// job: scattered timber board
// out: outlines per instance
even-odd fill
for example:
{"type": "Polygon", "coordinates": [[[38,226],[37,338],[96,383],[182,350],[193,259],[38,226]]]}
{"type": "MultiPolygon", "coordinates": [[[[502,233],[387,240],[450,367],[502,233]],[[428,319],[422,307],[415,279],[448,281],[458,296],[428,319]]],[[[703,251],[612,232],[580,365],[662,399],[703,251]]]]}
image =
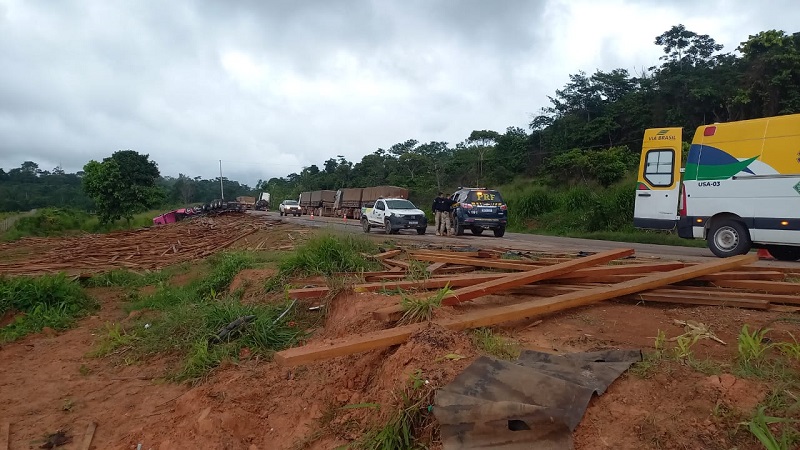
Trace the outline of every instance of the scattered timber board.
{"type": "Polygon", "coordinates": [[[522,271],[530,270],[541,266],[541,264],[535,264],[533,261],[529,263],[523,263],[512,260],[491,259],[469,258],[461,258],[453,256],[438,256],[416,255],[410,255],[410,258],[422,261],[433,262],[443,262],[456,265],[465,265],[488,268],[499,269],[522,271]]]}
{"type": "MultiPolygon", "coordinates": [[[[607,262],[633,254],[635,250],[629,249],[620,249],[600,253],[587,257],[568,261],[553,265],[540,268],[530,271],[507,274],[501,278],[476,284],[448,293],[442,300],[442,305],[451,306],[483,296],[491,294],[554,277],[580,269],[607,262]]],[[[379,320],[391,320],[399,313],[403,313],[399,304],[379,309],[373,312],[373,317],[379,320]]]]}
{"type": "Polygon", "coordinates": [[[800,295],[800,283],[773,281],[767,281],[747,279],[742,279],[738,280],[721,280],[713,281],[714,285],[724,288],[730,288],[747,290],[752,291],[765,292],[775,294],[789,294],[800,295]]]}
{"type": "MultiPolygon", "coordinates": [[[[528,319],[643,291],[667,285],[751,263],[757,261],[757,255],[741,255],[652,275],[610,286],[594,288],[565,294],[546,299],[488,309],[434,322],[441,326],[455,331],[492,325],[515,320],[528,319]]],[[[411,334],[427,325],[415,324],[382,330],[376,332],[288,349],[275,354],[275,361],[284,366],[293,366],[366,351],[382,349],[405,342],[411,334]]]]}

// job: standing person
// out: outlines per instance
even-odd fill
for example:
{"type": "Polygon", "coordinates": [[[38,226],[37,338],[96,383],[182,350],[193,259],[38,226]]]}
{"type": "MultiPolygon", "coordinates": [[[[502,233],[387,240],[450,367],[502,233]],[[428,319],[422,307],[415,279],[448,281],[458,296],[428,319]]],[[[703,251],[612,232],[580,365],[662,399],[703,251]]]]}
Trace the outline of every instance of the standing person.
{"type": "Polygon", "coordinates": [[[436,235],[438,236],[442,235],[442,228],[446,226],[446,216],[449,210],[449,203],[442,192],[439,192],[437,197],[433,201],[432,209],[434,213],[435,219],[436,235]]]}

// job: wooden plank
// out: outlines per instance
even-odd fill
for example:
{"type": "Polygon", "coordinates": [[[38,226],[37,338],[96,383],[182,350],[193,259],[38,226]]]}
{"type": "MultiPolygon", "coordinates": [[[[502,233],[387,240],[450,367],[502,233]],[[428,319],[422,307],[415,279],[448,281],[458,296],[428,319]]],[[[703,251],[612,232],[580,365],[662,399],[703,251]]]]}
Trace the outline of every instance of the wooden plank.
{"type": "Polygon", "coordinates": [[[521,263],[517,261],[505,260],[470,258],[462,258],[443,256],[411,255],[412,259],[431,262],[443,262],[458,265],[466,265],[478,267],[522,271],[532,270],[542,265],[527,263],[521,263]]]}
{"type": "Polygon", "coordinates": [[[448,265],[438,271],[438,274],[447,276],[449,275],[462,273],[473,272],[478,268],[474,266],[456,265],[448,265]]]}
{"type": "MultiPolygon", "coordinates": [[[[499,279],[487,281],[449,293],[442,300],[442,305],[451,306],[483,296],[554,277],[593,265],[602,264],[635,253],[631,248],[604,252],[583,258],[574,259],[550,266],[546,266],[535,270],[519,273],[509,274],[499,279]]],[[[372,314],[373,318],[383,321],[390,321],[395,320],[402,315],[402,307],[398,304],[374,310],[372,314]]]]}
{"type": "MultiPolygon", "coordinates": [[[[493,274],[478,274],[431,278],[423,280],[397,281],[393,281],[366,283],[353,286],[354,292],[371,292],[383,290],[394,290],[399,289],[403,290],[418,289],[438,289],[446,286],[455,287],[474,285],[483,281],[499,279],[509,274],[503,273],[495,273],[493,274]]],[[[330,290],[326,287],[313,287],[309,288],[301,288],[289,290],[288,294],[291,299],[299,299],[322,298],[329,294],[330,290]]]]}
{"type": "Polygon", "coordinates": [[[725,288],[741,289],[776,294],[789,294],[800,295],[800,283],[752,280],[718,280],[713,282],[714,285],[725,288]]]}
{"type": "Polygon", "coordinates": [[[383,261],[383,262],[392,266],[402,268],[400,269],[408,270],[410,266],[408,262],[391,259],[387,259],[383,261]]]}
{"type": "Polygon", "coordinates": [[[744,308],[766,310],[771,306],[769,301],[763,300],[736,298],[729,297],[723,294],[717,297],[713,297],[704,295],[678,295],[667,293],[661,293],[654,291],[649,291],[630,295],[622,298],[638,302],[648,302],[667,303],[689,305],[701,305],[744,308]]]}
{"type": "MultiPolygon", "coordinates": [[[[420,289],[440,289],[449,284],[449,288],[454,288],[474,285],[485,281],[496,280],[509,275],[504,273],[481,273],[465,276],[436,277],[426,280],[419,280],[392,282],[379,282],[362,284],[353,286],[356,292],[362,292],[399,289],[403,290],[420,289]]],[[[639,267],[635,270],[645,272],[679,266],[683,263],[653,263],[624,266],[606,266],[576,270],[573,274],[602,274],[606,272],[613,273],[619,270],[632,270],[626,267],[639,267]]],[[[291,299],[322,298],[329,294],[328,287],[315,287],[314,288],[292,289],[288,293],[291,299]]],[[[373,272],[382,274],[396,273],[397,272],[373,272]]],[[[567,277],[572,274],[561,275],[567,277]]],[[[443,270],[448,270],[451,266],[443,270]]],[[[576,282],[579,280],[570,280],[576,282]]]]}
{"type": "MultiPolygon", "coordinates": [[[[534,318],[548,314],[613,298],[628,295],[736,267],[757,261],[757,255],[742,255],[734,257],[716,260],[690,267],[652,275],[611,286],[598,287],[581,291],[569,293],[542,300],[498,307],[457,316],[450,319],[437,321],[438,325],[454,330],[460,330],[494,325],[509,321],[534,318]]],[[[315,343],[282,351],[275,354],[275,362],[285,366],[293,366],[366,351],[381,349],[405,342],[412,333],[422,328],[426,324],[415,324],[382,330],[357,336],[315,343]]]]}
{"type": "Polygon", "coordinates": [[[492,255],[485,252],[465,252],[457,251],[435,250],[418,250],[409,252],[409,255],[414,256],[414,255],[427,256],[453,257],[462,258],[470,258],[475,257],[486,258],[490,258],[492,255]]]}
{"type": "Polygon", "coordinates": [[[706,296],[712,298],[722,298],[763,301],[767,302],[800,306],[800,297],[793,295],[767,294],[759,293],[737,292],[722,288],[685,287],[681,288],[671,286],[667,288],[655,290],[648,292],[678,296],[686,295],[695,296],[706,296]]]}
{"type": "Polygon", "coordinates": [[[431,274],[435,274],[436,273],[447,265],[447,263],[443,262],[436,262],[426,267],[426,271],[431,274]]]}
{"type": "Polygon", "coordinates": [[[0,450],[8,450],[10,447],[10,420],[4,420],[2,426],[0,429],[0,450]]]}
{"type": "Polygon", "coordinates": [[[402,250],[400,250],[394,249],[396,250],[391,250],[381,253],[372,256],[372,258],[380,261],[383,260],[391,258],[398,255],[402,253],[402,250]]]}
{"type": "Polygon", "coordinates": [[[583,278],[598,275],[620,275],[641,274],[651,272],[675,270],[686,267],[686,264],[679,262],[659,262],[655,263],[635,264],[597,267],[581,269],[577,271],[553,277],[560,280],[567,279],[583,278]]]}
{"type": "Polygon", "coordinates": [[[85,433],[83,437],[82,442],[79,448],[81,450],[90,450],[91,444],[97,425],[95,422],[90,422],[85,433]]]}
{"type": "Polygon", "coordinates": [[[384,271],[378,271],[356,272],[338,272],[334,274],[334,276],[343,277],[367,277],[389,275],[397,275],[399,272],[392,270],[388,270],[384,271]]]}
{"type": "Polygon", "coordinates": [[[511,274],[501,279],[489,281],[459,289],[448,294],[442,299],[442,305],[451,306],[483,296],[546,279],[584,268],[604,263],[634,254],[634,249],[619,249],[598,253],[593,255],[556,264],[521,273],[511,274]]]}
{"type": "Polygon", "coordinates": [[[394,274],[389,274],[369,276],[364,277],[366,282],[371,282],[383,280],[400,280],[406,277],[406,273],[392,273],[394,274]]]}
{"type": "MultiPolygon", "coordinates": [[[[770,271],[752,272],[728,271],[702,276],[695,279],[699,281],[709,281],[714,282],[724,280],[772,280],[779,281],[784,279],[783,273],[770,271]]],[[[549,281],[554,282],[567,281],[571,283],[575,282],[588,283],[617,283],[639,278],[641,275],[633,274],[609,275],[598,273],[597,275],[593,275],[578,277],[572,277],[568,279],[554,279],[549,281]]]]}

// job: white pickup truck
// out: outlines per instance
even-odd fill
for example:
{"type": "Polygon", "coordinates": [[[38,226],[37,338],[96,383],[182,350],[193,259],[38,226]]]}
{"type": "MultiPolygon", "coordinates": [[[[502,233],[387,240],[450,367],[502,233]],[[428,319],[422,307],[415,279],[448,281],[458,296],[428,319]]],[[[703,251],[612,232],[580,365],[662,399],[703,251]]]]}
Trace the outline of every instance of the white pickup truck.
{"type": "Polygon", "coordinates": [[[398,198],[387,198],[385,199],[378,199],[372,207],[362,207],[362,215],[361,222],[362,228],[365,233],[369,233],[371,228],[376,227],[383,227],[386,234],[396,234],[402,229],[415,229],[419,235],[425,234],[427,226],[427,219],[423,211],[417,208],[413,203],[406,199],[398,198]]]}

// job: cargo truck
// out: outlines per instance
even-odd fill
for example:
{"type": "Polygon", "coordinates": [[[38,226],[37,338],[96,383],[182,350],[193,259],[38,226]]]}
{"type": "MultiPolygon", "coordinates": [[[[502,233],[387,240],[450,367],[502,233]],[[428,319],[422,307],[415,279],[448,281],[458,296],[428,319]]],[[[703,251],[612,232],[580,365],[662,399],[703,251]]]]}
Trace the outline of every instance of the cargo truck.
{"type": "Polygon", "coordinates": [[[330,190],[320,190],[316,191],[306,192],[301,193],[299,202],[303,212],[303,214],[313,214],[321,216],[333,216],[334,206],[336,191],[330,190]]]}
{"type": "Polygon", "coordinates": [[[236,197],[236,202],[243,206],[246,209],[252,209],[255,207],[256,199],[255,197],[249,196],[238,196],[240,197],[236,197]]]}

